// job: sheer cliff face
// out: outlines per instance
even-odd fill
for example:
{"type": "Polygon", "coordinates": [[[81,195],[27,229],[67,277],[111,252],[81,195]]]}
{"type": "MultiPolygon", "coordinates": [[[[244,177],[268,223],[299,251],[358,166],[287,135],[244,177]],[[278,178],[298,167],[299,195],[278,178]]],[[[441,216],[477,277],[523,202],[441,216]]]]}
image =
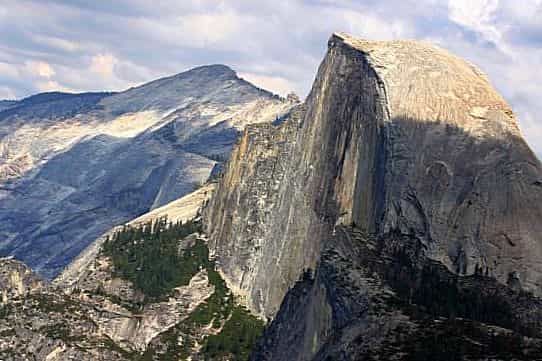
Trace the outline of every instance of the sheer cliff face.
{"type": "MultiPolygon", "coordinates": [[[[332,226],[339,217],[346,221],[350,219],[355,193],[366,187],[365,194],[378,194],[373,189],[378,187],[377,179],[381,174],[381,166],[376,162],[380,128],[376,120],[383,117],[382,108],[378,103],[378,84],[373,72],[365,66],[364,73],[358,70],[364,67],[362,57],[353,57],[340,49],[332,49],[321,66],[312,92],[305,106],[297,108],[280,127],[254,128],[247,130],[236,150],[214,198],[208,208],[208,232],[219,264],[231,287],[246,298],[250,307],[261,315],[272,316],[279,306],[286,291],[299,278],[301,270],[315,267],[320,249],[320,240],[331,231],[332,226]],[[361,97],[360,88],[369,96],[365,99],[361,97]]],[[[365,212],[374,218],[374,209],[359,209],[358,213],[365,212]]],[[[372,198],[361,201],[366,205],[376,203],[372,198]]]]}
{"type": "Polygon", "coordinates": [[[230,286],[244,296],[249,306],[262,315],[273,316],[288,289],[306,268],[314,268],[336,225],[351,225],[385,242],[387,235],[398,233],[420,240],[424,255],[441,262],[451,271],[458,274],[471,274],[481,268],[503,283],[514,279],[527,289],[540,293],[542,288],[542,223],[542,166],[522,138],[511,110],[475,67],[439,48],[416,42],[365,42],[336,33],[330,40],[328,53],[320,67],[311,93],[304,106],[291,113],[290,119],[277,128],[256,129],[246,132],[227,167],[225,176],[207,210],[207,229],[216,258],[230,286]]]}
{"type": "Polygon", "coordinates": [[[210,250],[216,258],[217,263],[230,288],[243,298],[252,309],[263,316],[269,303],[276,305],[280,304],[282,296],[292,281],[297,279],[300,268],[313,266],[316,258],[316,243],[285,243],[283,236],[287,234],[298,239],[305,239],[310,227],[316,228],[318,224],[302,190],[295,187],[298,169],[291,167],[291,162],[295,158],[297,129],[299,120],[303,113],[303,109],[295,109],[290,115],[288,121],[276,129],[269,125],[248,127],[233,153],[231,162],[206,210],[207,232],[210,236],[210,250]],[[292,209],[292,204],[298,205],[297,209],[292,209]]]}
{"type": "MultiPolygon", "coordinates": [[[[542,214],[541,164],[522,138],[511,109],[493,89],[484,75],[473,66],[439,48],[413,42],[369,43],[344,36],[337,36],[331,40],[360,52],[382,80],[388,117],[385,127],[384,149],[387,157],[383,188],[386,194],[377,223],[377,233],[381,235],[392,230],[415,235],[427,248],[427,255],[444,263],[451,270],[461,274],[473,274],[477,266],[486,269],[499,280],[506,282],[510,276],[519,278],[524,287],[538,293],[542,290],[542,240],[539,236],[542,226],[538,220],[542,214]]],[[[354,204],[354,224],[363,226],[364,214],[357,214],[354,204]]],[[[354,198],[359,200],[364,195],[357,192],[354,198]]]]}
{"type": "Polygon", "coordinates": [[[29,293],[43,288],[43,280],[37,276],[25,265],[15,260],[8,258],[0,258],[0,307],[2,307],[14,298],[23,297],[29,293]]]}

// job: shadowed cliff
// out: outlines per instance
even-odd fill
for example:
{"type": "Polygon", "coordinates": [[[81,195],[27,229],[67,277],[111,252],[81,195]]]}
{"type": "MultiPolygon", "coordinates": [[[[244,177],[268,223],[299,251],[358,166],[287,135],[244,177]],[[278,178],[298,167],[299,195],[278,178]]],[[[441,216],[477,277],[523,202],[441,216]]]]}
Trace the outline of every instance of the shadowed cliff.
{"type": "Polygon", "coordinates": [[[352,225],[377,237],[393,231],[416,237],[424,246],[424,255],[441,263],[456,274],[473,274],[481,266],[503,284],[513,275],[524,288],[537,294],[541,292],[542,260],[541,224],[542,208],[542,165],[522,138],[511,110],[477,68],[441,49],[429,45],[406,41],[390,42],[367,42],[336,34],[330,39],[328,52],[320,67],[309,98],[278,130],[258,128],[247,131],[235,150],[216,194],[207,210],[207,227],[213,252],[229,285],[240,294],[254,311],[267,317],[273,317],[287,291],[301,275],[304,269],[315,268],[326,240],[337,225],[352,225]]]}

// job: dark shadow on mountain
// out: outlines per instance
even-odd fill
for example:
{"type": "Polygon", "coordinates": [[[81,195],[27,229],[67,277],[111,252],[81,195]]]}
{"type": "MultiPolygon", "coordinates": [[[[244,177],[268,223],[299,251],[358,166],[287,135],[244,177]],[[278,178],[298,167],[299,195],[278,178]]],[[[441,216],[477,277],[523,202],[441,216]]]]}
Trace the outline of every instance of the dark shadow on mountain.
{"type": "Polygon", "coordinates": [[[47,93],[42,93],[28,97],[3,110],[0,109],[0,121],[15,115],[19,118],[28,120],[33,119],[63,119],[70,118],[78,114],[89,112],[93,110],[100,110],[98,104],[101,100],[114,94],[110,92],[84,93],[77,94],[56,92],[49,92],[47,93]]]}
{"type": "Polygon", "coordinates": [[[214,165],[213,161],[195,154],[185,152],[166,142],[161,142],[151,135],[126,139],[103,135],[80,141],[67,151],[58,155],[45,164],[37,175],[17,186],[0,204],[0,235],[9,242],[0,245],[0,252],[13,255],[47,277],[53,277],[84,248],[96,238],[114,226],[123,223],[190,192],[198,185],[205,181],[214,165]]]}
{"type": "Polygon", "coordinates": [[[11,108],[15,106],[19,103],[19,101],[13,100],[0,100],[0,112],[7,109],[11,108]]]}
{"type": "MultiPolygon", "coordinates": [[[[490,242],[507,250],[519,246],[520,240],[511,238],[497,227],[510,221],[534,234],[542,235],[542,166],[526,142],[497,122],[486,122],[483,128],[470,132],[444,122],[397,118],[380,128],[378,147],[386,153],[375,155],[374,181],[378,202],[368,214],[375,214],[373,232],[351,224],[335,226],[340,214],[333,187],[327,187],[331,193],[326,204],[317,203],[322,194],[315,195],[313,212],[335,232],[320,240],[322,253],[313,277],[304,276],[287,294],[274,320],[269,325],[251,360],[462,360],[503,359],[538,360],[542,354],[542,300],[524,289],[512,271],[506,281],[493,275],[498,263],[471,264],[462,251],[472,242],[483,245],[490,242]],[[447,255],[451,267],[427,256],[440,244],[450,244],[447,255]],[[489,220],[495,221],[499,239],[484,226],[489,220]],[[449,229],[451,238],[447,238],[439,228],[443,223],[449,229]],[[394,214],[395,223],[385,223],[394,214]]],[[[331,159],[329,166],[334,168],[329,181],[341,175],[342,159],[331,159]]]]}

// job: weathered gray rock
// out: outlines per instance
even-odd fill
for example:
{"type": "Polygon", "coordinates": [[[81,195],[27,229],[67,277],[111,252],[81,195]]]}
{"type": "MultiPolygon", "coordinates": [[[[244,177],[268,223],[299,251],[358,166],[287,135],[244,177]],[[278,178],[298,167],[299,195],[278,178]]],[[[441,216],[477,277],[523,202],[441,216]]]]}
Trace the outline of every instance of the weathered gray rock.
{"type": "MultiPolygon", "coordinates": [[[[227,284],[253,312],[272,320],[252,360],[452,360],[539,359],[542,352],[542,250],[540,217],[542,213],[542,166],[522,138],[510,109],[476,68],[441,49],[412,41],[368,42],[335,33],[307,101],[276,122],[246,128],[203,215],[211,251],[227,284]]],[[[17,339],[48,347],[30,350],[32,355],[70,352],[74,338],[94,352],[104,345],[93,340],[113,339],[128,350],[151,349],[156,360],[174,349],[183,337],[184,328],[166,329],[183,317],[177,306],[192,307],[211,292],[204,273],[200,273],[181,297],[151,305],[136,316],[125,303],[141,298],[131,284],[111,276],[111,265],[99,253],[99,239],[61,275],[56,285],[65,285],[72,295],[52,294],[60,302],[73,301],[78,291],[81,297],[63,318],[77,326],[68,343],[48,340],[41,327],[48,319],[36,305],[18,302],[19,325],[13,336],[13,314],[0,323],[6,333],[0,340],[0,350],[12,350],[17,339]],[[82,330],[94,336],[80,341],[82,330]],[[88,324],[80,315],[84,313],[94,322],[88,324]]],[[[194,149],[220,126],[203,135],[189,133],[194,149]]],[[[113,360],[123,352],[107,349],[113,360]]],[[[161,137],[175,128],[161,127],[161,137]]],[[[199,341],[205,330],[198,329],[195,336],[199,341]]]]}
{"type": "Polygon", "coordinates": [[[44,286],[43,280],[24,264],[16,260],[9,258],[0,258],[0,291],[1,293],[0,306],[7,304],[13,299],[23,297],[29,293],[41,290],[44,286]]]}
{"type": "Polygon", "coordinates": [[[50,361],[57,361],[74,359],[83,360],[126,360],[122,351],[96,325],[88,316],[94,309],[85,304],[77,302],[72,298],[45,285],[41,278],[34,273],[26,265],[11,259],[1,259],[0,264],[0,290],[2,297],[0,304],[0,359],[8,361],[45,360],[50,361]]]}
{"type": "Polygon", "coordinates": [[[542,352],[542,300],[527,293],[515,290],[499,282],[495,278],[479,274],[468,276],[456,275],[439,262],[427,258],[423,253],[424,246],[417,238],[394,233],[379,239],[368,237],[360,229],[338,226],[335,235],[328,239],[316,271],[305,274],[287,294],[278,313],[267,329],[251,360],[439,360],[537,360],[542,352]]]}
{"type": "Polygon", "coordinates": [[[228,165],[224,177],[207,211],[207,231],[221,269],[230,286],[244,296],[248,305],[256,312],[272,318],[285,294],[305,268],[315,268],[323,246],[337,225],[353,225],[378,238],[393,231],[412,236],[422,242],[426,256],[443,264],[454,273],[468,276],[480,267],[504,284],[514,275],[524,289],[542,295],[542,225],[539,221],[542,215],[542,165],[522,138],[512,111],[477,68],[437,47],[413,41],[374,42],[358,40],[342,34],[334,34],[329,41],[329,50],[319,69],[312,91],[301,110],[282,126],[259,136],[246,132],[228,165]],[[266,143],[279,137],[287,143],[265,148],[266,143]]]}
{"type": "MultiPolygon", "coordinates": [[[[473,274],[477,264],[505,283],[510,273],[517,272],[524,287],[541,295],[542,255],[541,224],[537,221],[542,214],[542,189],[538,184],[542,174],[542,165],[522,138],[516,121],[510,108],[491,86],[485,76],[475,67],[439,48],[412,42],[373,43],[360,41],[344,36],[337,36],[330,41],[354,49],[363,54],[382,82],[385,93],[385,109],[389,119],[384,118],[386,167],[384,176],[377,181],[384,184],[385,197],[382,204],[353,206],[352,221],[370,231],[382,233],[394,229],[414,234],[428,247],[428,256],[444,263],[450,269],[463,274],[473,274]],[[372,211],[376,215],[368,219],[364,216],[372,211]]],[[[354,196],[354,203],[362,197],[354,196]]]]}
{"type": "Polygon", "coordinates": [[[306,193],[301,189],[295,191],[298,169],[290,163],[296,158],[296,134],[305,109],[301,107],[293,110],[288,119],[279,126],[267,125],[248,127],[233,153],[224,175],[205,211],[204,217],[210,241],[210,250],[215,257],[223,276],[232,290],[245,301],[247,306],[259,315],[266,317],[270,315],[265,309],[270,301],[276,306],[280,304],[285,291],[299,276],[299,270],[305,267],[314,267],[317,253],[314,247],[303,248],[303,242],[286,242],[285,234],[293,234],[299,239],[305,239],[311,223],[318,224],[318,218],[310,219],[311,214],[308,210],[309,205],[304,203],[306,193]],[[297,209],[289,209],[293,203],[299,205],[297,209]]]}
{"type": "Polygon", "coordinates": [[[99,258],[101,269],[95,270],[85,278],[81,284],[84,288],[78,289],[80,302],[87,306],[91,306],[87,315],[104,335],[110,338],[116,344],[126,349],[140,352],[145,350],[153,339],[188,317],[193,311],[213,293],[213,286],[209,284],[206,272],[202,271],[193,277],[189,285],[176,288],[166,300],[147,304],[136,312],[126,307],[126,305],[134,305],[143,298],[128,280],[112,277],[112,269],[107,259],[99,258]],[[97,290],[101,290],[101,294],[96,294],[97,290]]]}

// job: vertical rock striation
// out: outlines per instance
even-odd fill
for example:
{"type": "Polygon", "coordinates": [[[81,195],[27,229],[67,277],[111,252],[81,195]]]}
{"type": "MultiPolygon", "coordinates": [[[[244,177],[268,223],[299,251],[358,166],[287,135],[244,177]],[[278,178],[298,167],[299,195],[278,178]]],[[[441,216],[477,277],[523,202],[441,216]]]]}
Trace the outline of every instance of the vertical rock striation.
{"type": "Polygon", "coordinates": [[[301,190],[290,194],[289,189],[297,189],[294,185],[297,170],[291,166],[291,161],[295,158],[297,130],[305,110],[300,106],[291,112],[287,120],[278,127],[268,124],[251,126],[246,129],[240,141],[232,154],[232,159],[205,212],[207,232],[210,236],[210,251],[215,257],[223,276],[232,290],[243,298],[251,309],[262,316],[270,315],[266,309],[270,302],[277,307],[290,283],[299,277],[298,268],[314,266],[317,253],[313,246],[302,249],[303,245],[283,242],[281,235],[288,233],[298,234],[300,239],[306,235],[312,223],[316,223],[315,219],[302,219],[296,217],[297,212],[291,208],[292,204],[301,204],[299,211],[309,206],[305,204],[305,195],[301,190]],[[272,287],[277,287],[283,291],[276,292],[272,287]]]}
{"type": "Polygon", "coordinates": [[[388,234],[397,233],[419,240],[424,256],[442,263],[453,274],[468,275],[481,270],[504,284],[512,282],[536,294],[542,294],[542,223],[542,165],[522,138],[513,112],[477,68],[437,47],[413,41],[374,42],[358,40],[343,34],[334,34],[330,39],[328,52],[319,69],[311,92],[303,106],[294,111],[284,123],[276,128],[270,126],[248,129],[234,152],[215,195],[206,211],[207,226],[211,247],[224,276],[232,288],[245,297],[247,304],[262,316],[273,317],[288,290],[307,268],[316,268],[322,251],[337,225],[352,226],[384,242],[388,234]]]}
{"type": "MultiPolygon", "coordinates": [[[[451,270],[461,274],[472,274],[479,266],[503,282],[511,276],[518,277],[524,287],[539,294],[542,290],[542,243],[540,236],[542,226],[537,220],[542,216],[542,189],[539,184],[542,173],[541,164],[522,138],[515,118],[510,108],[478,69],[441,49],[421,43],[404,41],[385,43],[365,42],[342,35],[335,35],[330,45],[348,47],[362,54],[381,81],[384,90],[387,118],[383,139],[386,158],[385,174],[382,180],[385,197],[377,203],[377,218],[372,221],[378,236],[394,230],[418,237],[427,249],[428,256],[443,263],[451,270]]],[[[354,203],[352,221],[371,232],[371,227],[363,227],[367,218],[354,203]]],[[[353,203],[363,199],[364,192],[356,192],[353,203]]]]}

